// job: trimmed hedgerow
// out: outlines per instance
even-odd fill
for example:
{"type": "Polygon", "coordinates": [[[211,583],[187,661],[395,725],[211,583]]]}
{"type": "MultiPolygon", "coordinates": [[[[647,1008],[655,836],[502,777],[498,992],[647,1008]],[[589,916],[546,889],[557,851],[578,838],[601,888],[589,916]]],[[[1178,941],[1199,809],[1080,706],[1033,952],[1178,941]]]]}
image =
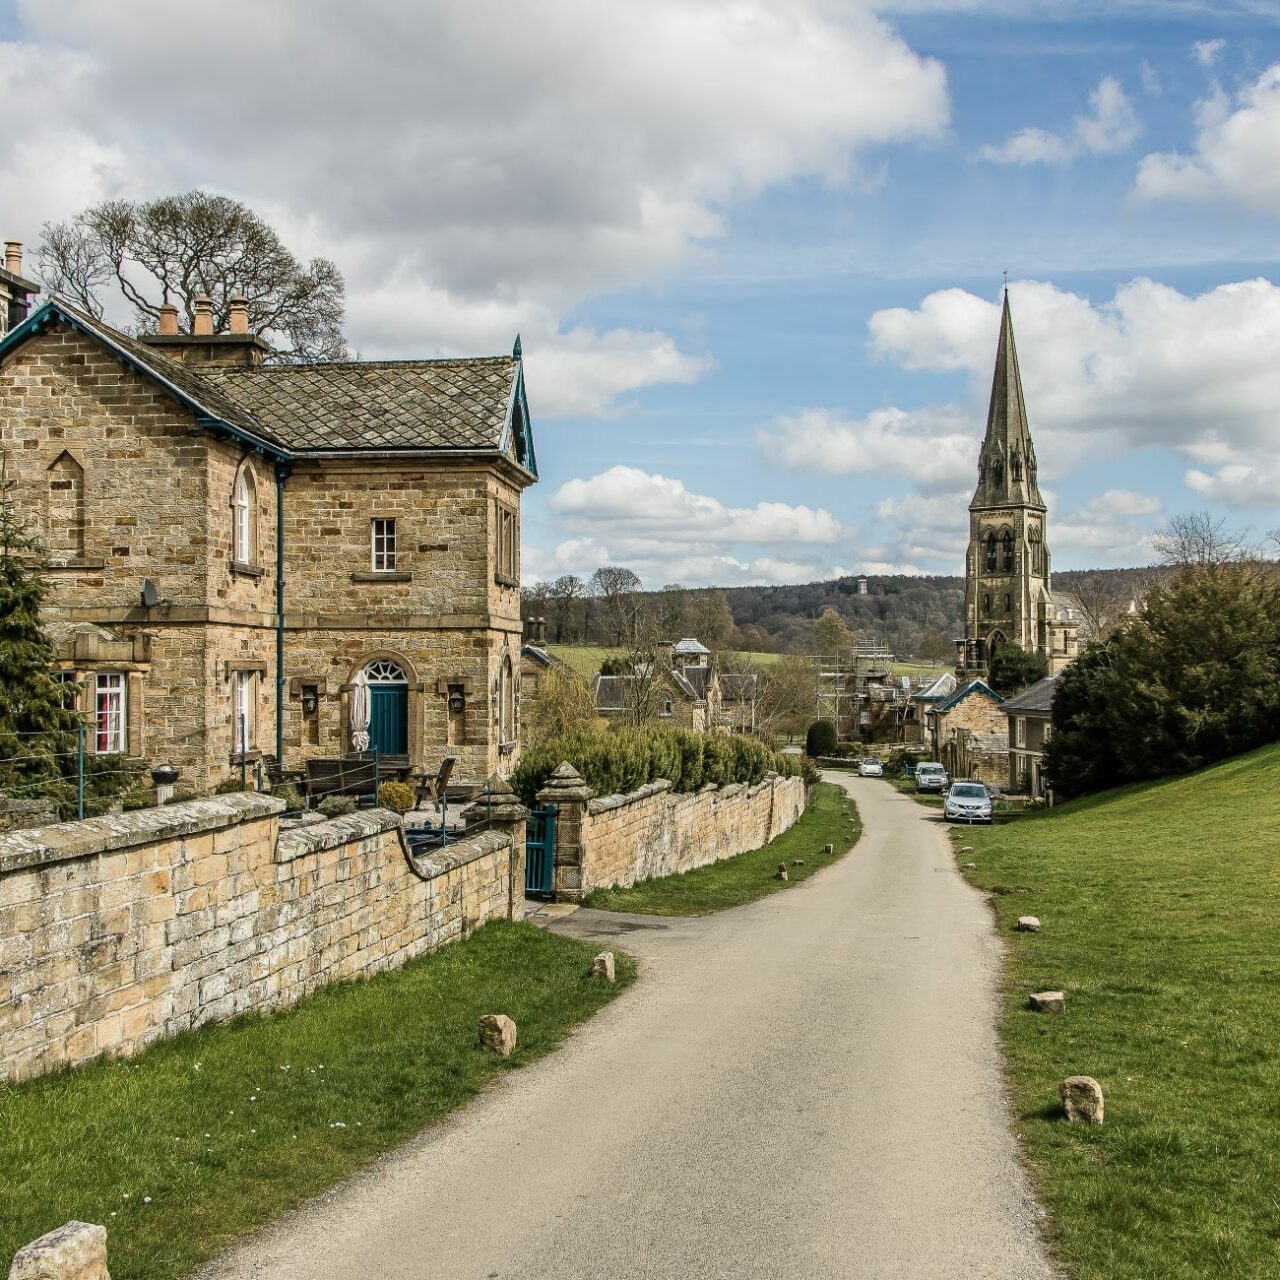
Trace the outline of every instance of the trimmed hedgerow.
{"type": "Polygon", "coordinates": [[[698,733],[672,727],[658,726],[643,728],[626,728],[603,733],[577,732],[526,747],[509,784],[524,803],[530,806],[554,769],[567,760],[598,796],[625,793],[662,778],[671,781],[676,791],[691,792],[706,784],[759,783],[771,770],[788,777],[801,775],[799,760],[778,754],[760,740],[738,735],[730,736],[698,733]]]}

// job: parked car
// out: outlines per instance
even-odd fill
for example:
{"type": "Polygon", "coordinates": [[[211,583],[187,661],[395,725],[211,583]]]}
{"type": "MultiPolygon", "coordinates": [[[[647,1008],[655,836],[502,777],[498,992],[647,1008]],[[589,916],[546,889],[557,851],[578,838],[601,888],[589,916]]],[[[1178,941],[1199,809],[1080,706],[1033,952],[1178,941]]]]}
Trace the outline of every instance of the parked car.
{"type": "Polygon", "coordinates": [[[962,780],[953,784],[947,794],[944,806],[944,819],[953,822],[983,822],[988,824],[992,823],[993,803],[991,795],[983,783],[962,780]]]}
{"type": "Polygon", "coordinates": [[[867,758],[860,761],[858,772],[860,776],[867,777],[883,777],[883,766],[879,760],[867,758]]]}
{"type": "Polygon", "coordinates": [[[915,783],[917,792],[941,793],[945,791],[949,784],[949,777],[944,767],[940,763],[924,762],[916,765],[914,773],[915,783]]]}

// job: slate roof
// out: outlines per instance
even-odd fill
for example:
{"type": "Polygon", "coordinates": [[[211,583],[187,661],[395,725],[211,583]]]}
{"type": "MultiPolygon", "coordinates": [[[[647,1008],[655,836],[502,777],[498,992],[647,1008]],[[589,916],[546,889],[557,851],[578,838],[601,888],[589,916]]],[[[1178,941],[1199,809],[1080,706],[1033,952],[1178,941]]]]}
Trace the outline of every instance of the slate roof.
{"type": "Polygon", "coordinates": [[[547,669],[556,671],[565,675],[576,675],[575,669],[563,660],[551,654],[544,648],[537,645],[527,643],[521,646],[521,656],[529,658],[539,665],[547,669]]]}
{"type": "Polygon", "coordinates": [[[600,675],[595,678],[594,699],[597,709],[603,711],[616,711],[625,710],[630,704],[628,697],[629,687],[636,677],[632,676],[612,676],[600,675]]]}
{"type": "Polygon", "coordinates": [[[994,690],[983,680],[975,678],[955,691],[947,700],[931,710],[940,714],[946,713],[972,693],[980,692],[990,697],[998,703],[1002,704],[1006,701],[999,693],[994,690]]]}
{"type": "Polygon", "coordinates": [[[710,654],[710,650],[695,638],[685,637],[674,645],[674,653],[678,656],[687,656],[692,655],[705,656],[710,654]]]}
{"type": "Polygon", "coordinates": [[[93,317],[58,297],[50,300],[0,341],[0,356],[59,318],[95,339],[169,391],[208,427],[246,436],[280,458],[329,451],[504,451],[513,443],[518,461],[537,475],[524,395],[522,362],[516,355],[461,359],[273,365],[251,368],[191,368],[93,317]]]}
{"type": "Polygon", "coordinates": [[[726,673],[719,676],[722,700],[728,702],[749,702],[757,695],[758,675],[750,673],[726,673]]]}
{"type": "Polygon", "coordinates": [[[684,666],[679,673],[687,684],[691,687],[699,699],[706,700],[710,680],[711,672],[708,667],[696,665],[692,666],[684,666]]]}
{"type": "Polygon", "coordinates": [[[945,698],[955,691],[957,683],[954,675],[948,672],[940,675],[933,679],[926,685],[911,695],[915,701],[935,701],[945,698]]]}
{"type": "Polygon", "coordinates": [[[1056,684],[1056,676],[1050,676],[1028,687],[1006,701],[1001,709],[1010,713],[1031,713],[1050,714],[1056,684]]]}

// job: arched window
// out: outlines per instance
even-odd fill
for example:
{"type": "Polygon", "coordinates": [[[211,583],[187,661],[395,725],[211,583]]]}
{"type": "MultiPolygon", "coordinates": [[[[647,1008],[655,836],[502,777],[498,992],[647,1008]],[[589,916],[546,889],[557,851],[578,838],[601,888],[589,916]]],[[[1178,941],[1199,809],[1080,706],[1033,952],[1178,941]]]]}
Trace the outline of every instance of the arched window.
{"type": "Polygon", "coordinates": [[[982,602],[983,612],[984,616],[990,614],[991,610],[991,595],[988,593],[983,595],[982,602]]]}
{"type": "Polygon", "coordinates": [[[1004,600],[1004,610],[1006,614],[1011,613],[1012,609],[1012,598],[1010,593],[1005,593],[1004,600]]]}
{"type": "Polygon", "coordinates": [[[247,463],[241,467],[237,476],[233,496],[233,560],[240,564],[255,564],[257,557],[257,485],[252,469],[247,463]]]}
{"type": "Polygon", "coordinates": [[[1014,566],[1013,540],[1010,532],[1006,530],[1003,535],[1002,540],[1002,570],[1006,572],[1013,570],[1014,566]]]}
{"type": "Polygon", "coordinates": [[[370,684],[407,684],[407,678],[402,668],[394,661],[390,659],[378,659],[369,663],[365,669],[366,677],[370,684]]]}
{"type": "Polygon", "coordinates": [[[997,542],[995,533],[993,531],[988,534],[986,542],[986,570],[993,573],[997,567],[997,542]]]}
{"type": "Polygon", "coordinates": [[[47,546],[50,551],[72,559],[82,557],[85,551],[85,476],[83,468],[69,452],[63,451],[48,469],[47,514],[47,546]]]}
{"type": "Polygon", "coordinates": [[[501,744],[511,743],[515,741],[516,728],[515,723],[515,689],[512,665],[509,655],[503,655],[499,673],[499,739],[501,744]]]}

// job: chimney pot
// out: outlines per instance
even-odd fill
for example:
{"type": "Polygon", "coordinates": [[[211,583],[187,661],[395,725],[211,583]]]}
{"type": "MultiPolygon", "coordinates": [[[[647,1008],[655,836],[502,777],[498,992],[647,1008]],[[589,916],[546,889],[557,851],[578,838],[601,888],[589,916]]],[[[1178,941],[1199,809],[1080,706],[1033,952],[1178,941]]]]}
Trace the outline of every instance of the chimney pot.
{"type": "Polygon", "coordinates": [[[229,300],[229,331],[233,334],[247,334],[249,330],[248,309],[248,299],[243,295],[237,294],[231,296],[229,300]]]}
{"type": "Polygon", "coordinates": [[[22,267],[22,246],[20,242],[14,241],[5,241],[5,269],[12,274],[20,276],[22,267]]]}
{"type": "Polygon", "coordinates": [[[179,334],[178,313],[177,305],[170,303],[161,304],[158,325],[158,334],[165,336],[172,336],[179,334]]]}
{"type": "Polygon", "coordinates": [[[212,301],[208,296],[199,296],[194,301],[195,312],[192,331],[195,336],[213,336],[213,324],[212,301]]]}

